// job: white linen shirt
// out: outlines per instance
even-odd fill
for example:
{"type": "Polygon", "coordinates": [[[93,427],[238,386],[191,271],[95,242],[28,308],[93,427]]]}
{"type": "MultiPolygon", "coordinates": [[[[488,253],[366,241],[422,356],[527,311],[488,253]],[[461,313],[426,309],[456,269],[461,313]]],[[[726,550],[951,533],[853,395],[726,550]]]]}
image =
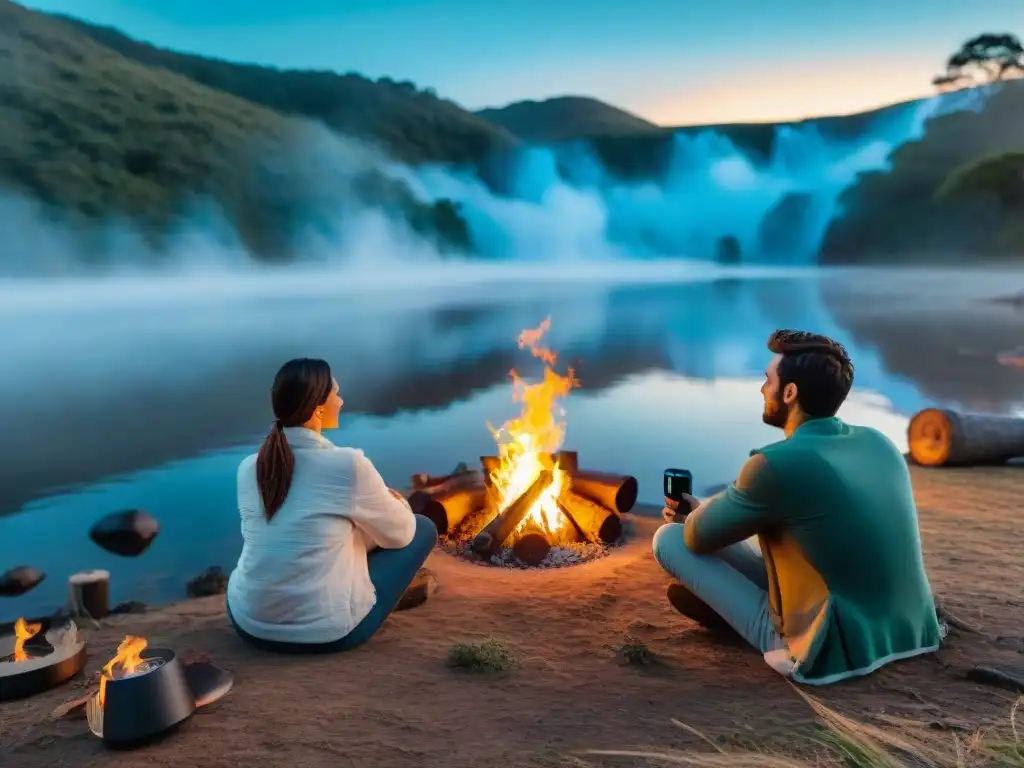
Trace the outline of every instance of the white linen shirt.
{"type": "Polygon", "coordinates": [[[268,523],[256,482],[256,453],[241,461],[237,475],[237,492],[243,547],[238,563],[229,580],[227,599],[234,619],[246,633],[265,640],[304,643],[330,642],[346,636],[369,612],[376,603],[376,592],[368,574],[367,553],[375,547],[391,549],[404,547],[412,541],[416,522],[408,503],[391,495],[380,474],[360,450],[336,446],[316,432],[297,426],[283,429],[295,457],[292,482],[284,504],[268,523]]]}

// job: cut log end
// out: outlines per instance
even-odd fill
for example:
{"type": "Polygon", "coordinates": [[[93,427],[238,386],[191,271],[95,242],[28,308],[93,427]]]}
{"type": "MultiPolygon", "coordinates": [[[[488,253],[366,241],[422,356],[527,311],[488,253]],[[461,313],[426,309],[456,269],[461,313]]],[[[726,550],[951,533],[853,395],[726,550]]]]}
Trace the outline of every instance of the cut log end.
{"type": "Polygon", "coordinates": [[[926,409],[917,413],[911,420],[908,431],[909,452],[915,463],[924,466],[941,466],[949,461],[955,428],[946,412],[939,409],[926,409]]]}
{"type": "Polygon", "coordinates": [[[553,548],[547,537],[542,531],[530,530],[519,537],[513,546],[514,555],[523,563],[532,566],[539,565],[553,548]]]}

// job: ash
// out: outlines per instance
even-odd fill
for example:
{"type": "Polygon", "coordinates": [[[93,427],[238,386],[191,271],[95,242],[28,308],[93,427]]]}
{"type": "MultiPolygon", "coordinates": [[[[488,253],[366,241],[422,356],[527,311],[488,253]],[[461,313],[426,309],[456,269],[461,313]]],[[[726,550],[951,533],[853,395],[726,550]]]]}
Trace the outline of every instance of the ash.
{"type": "Polygon", "coordinates": [[[482,566],[494,566],[515,569],[545,569],[569,567],[606,557],[617,544],[608,545],[589,543],[571,543],[553,547],[541,563],[535,566],[528,565],[519,561],[511,547],[503,547],[487,561],[471,551],[471,540],[459,539],[461,540],[443,540],[438,544],[443,551],[482,566]]]}

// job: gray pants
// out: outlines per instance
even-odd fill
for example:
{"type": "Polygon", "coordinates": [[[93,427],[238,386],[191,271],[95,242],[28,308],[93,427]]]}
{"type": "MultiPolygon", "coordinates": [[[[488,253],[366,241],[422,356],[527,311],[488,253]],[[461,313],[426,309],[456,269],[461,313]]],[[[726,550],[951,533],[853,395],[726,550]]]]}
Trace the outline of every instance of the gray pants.
{"type": "Polygon", "coordinates": [[[690,551],[684,541],[684,523],[670,523],[661,527],[654,536],[653,547],[654,556],[662,567],[714,611],[752,646],[764,655],[785,649],[787,644],[775,628],[769,608],[767,573],[763,559],[753,544],[747,541],[732,545],[709,555],[699,555],[690,551]]]}

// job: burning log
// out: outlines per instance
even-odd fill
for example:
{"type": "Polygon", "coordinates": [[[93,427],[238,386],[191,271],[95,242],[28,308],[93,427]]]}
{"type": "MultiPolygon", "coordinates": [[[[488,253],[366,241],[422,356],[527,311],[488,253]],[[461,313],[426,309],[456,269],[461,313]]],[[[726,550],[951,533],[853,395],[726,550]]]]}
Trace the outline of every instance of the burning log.
{"type": "Polygon", "coordinates": [[[127,557],[137,556],[145,552],[159,533],[159,523],[154,517],[145,511],[136,509],[113,513],[99,520],[90,530],[89,534],[94,543],[112,553],[127,557]]]}
{"type": "Polygon", "coordinates": [[[960,413],[950,410],[929,408],[919,412],[912,418],[908,427],[909,454],[915,463],[924,466],[962,466],[997,465],[1024,455],[1024,419],[999,415],[960,413]]]}
{"type": "Polygon", "coordinates": [[[554,459],[561,470],[571,473],[579,471],[578,452],[574,451],[561,451],[554,454],[554,459]]]}
{"type": "Polygon", "coordinates": [[[18,566],[3,573],[0,577],[0,597],[16,597],[26,593],[36,587],[46,578],[46,574],[39,569],[29,566],[18,566]]]}
{"type": "Polygon", "coordinates": [[[638,492],[638,484],[635,477],[595,471],[577,470],[569,472],[572,491],[619,514],[628,513],[636,503],[638,492]]]}
{"type": "Polygon", "coordinates": [[[583,535],[586,540],[592,543],[614,543],[621,536],[623,528],[621,518],[613,511],[577,493],[572,491],[562,494],[558,502],[559,509],[583,535]]]}
{"type": "Polygon", "coordinates": [[[440,536],[447,535],[462,523],[467,517],[481,508],[486,504],[487,492],[483,477],[478,471],[459,478],[453,478],[435,489],[414,491],[407,499],[414,513],[423,515],[434,523],[440,536]]]}
{"type": "Polygon", "coordinates": [[[471,549],[479,555],[486,558],[493,556],[509,537],[552,482],[552,471],[543,469],[529,488],[491,521],[484,528],[473,540],[471,549]]]}
{"type": "Polygon", "coordinates": [[[483,471],[485,483],[488,487],[491,486],[493,474],[497,472],[500,468],[501,461],[499,457],[495,456],[481,456],[480,461],[483,471]]]}
{"type": "Polygon", "coordinates": [[[534,525],[529,525],[518,537],[513,546],[514,555],[524,564],[534,566],[540,564],[548,554],[552,547],[548,537],[543,530],[534,525]]]}
{"type": "Polygon", "coordinates": [[[84,615],[95,620],[105,618],[109,613],[109,592],[110,572],[103,570],[92,570],[73,574],[68,580],[68,606],[70,614],[75,617],[84,615]]]}

